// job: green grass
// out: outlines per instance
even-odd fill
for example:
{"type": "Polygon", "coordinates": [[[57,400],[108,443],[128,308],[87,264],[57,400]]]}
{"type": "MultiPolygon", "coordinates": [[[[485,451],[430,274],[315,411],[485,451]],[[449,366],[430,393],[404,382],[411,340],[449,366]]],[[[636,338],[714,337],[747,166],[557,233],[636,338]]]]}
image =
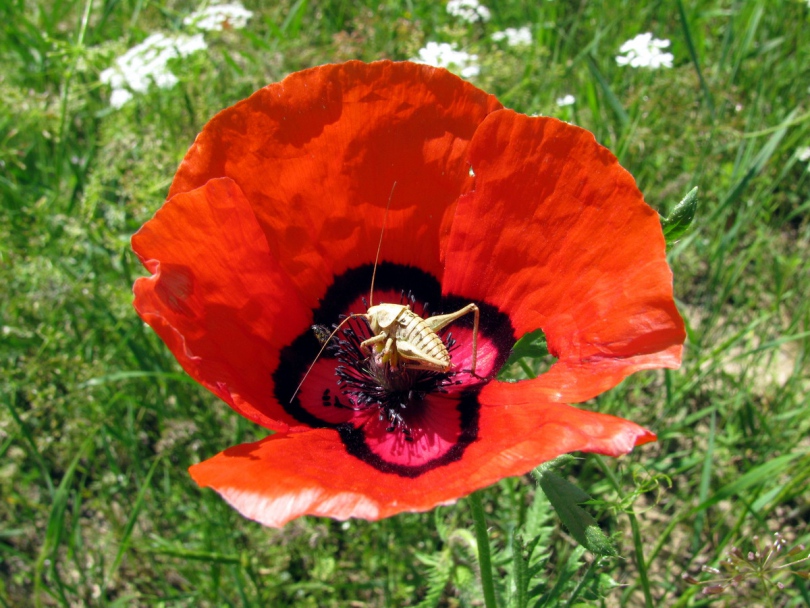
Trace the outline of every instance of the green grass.
{"type": "MultiPolygon", "coordinates": [[[[98,76],[119,55],[154,31],[180,31],[189,2],[9,0],[0,6],[0,387],[0,605],[333,606],[481,606],[472,519],[466,501],[428,514],[404,515],[374,523],[303,518],[276,532],[242,518],[209,490],[196,488],[185,468],[229,445],[263,436],[260,429],[242,419],[189,379],[131,308],[131,284],[143,272],[128,247],[129,236],[161,205],[177,164],[201,127],[214,113],[290,72],[325,62],[413,57],[427,40],[452,41],[479,56],[483,70],[474,82],[520,112],[557,115],[589,129],[631,170],[649,203],[665,215],[695,185],[701,192],[695,228],[670,249],[676,295],[689,328],[682,370],[641,373],[594,401],[593,406],[655,428],[660,440],[619,461],[588,456],[559,470],[596,500],[587,508],[614,539],[621,558],[594,557],[572,541],[531,478],[505,480],[483,494],[501,605],[525,605],[532,593],[550,605],[661,606],[768,605],[763,585],[741,587],[713,599],[680,579],[720,560],[733,545],[751,550],[754,537],[783,533],[791,546],[810,540],[810,403],[810,303],[810,172],[796,151],[810,143],[810,7],[798,0],[499,2],[486,26],[459,24],[437,2],[306,0],[247,5],[256,13],[247,28],[208,36],[209,50],[183,60],[181,83],[169,90],[152,89],[115,111],[98,76]],[[675,68],[653,71],[618,67],[614,58],[622,42],[644,31],[672,40],[675,68]],[[536,44],[515,49],[488,39],[493,30],[531,25],[536,44]],[[572,107],[557,108],[555,98],[571,93],[578,99],[572,107]]],[[[810,584],[787,574],[772,605],[810,605],[810,584]]]]}

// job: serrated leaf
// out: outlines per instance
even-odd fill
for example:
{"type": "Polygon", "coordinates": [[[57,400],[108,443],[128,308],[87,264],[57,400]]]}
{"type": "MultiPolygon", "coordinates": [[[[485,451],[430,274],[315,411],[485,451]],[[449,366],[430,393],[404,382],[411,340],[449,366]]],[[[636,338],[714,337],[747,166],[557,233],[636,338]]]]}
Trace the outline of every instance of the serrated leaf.
{"type": "Polygon", "coordinates": [[[553,587],[535,606],[551,607],[560,605],[560,599],[582,564],[582,557],[585,551],[585,547],[576,547],[571,553],[568,559],[557,572],[557,578],[553,587]]]}
{"type": "Polygon", "coordinates": [[[512,577],[514,589],[514,593],[510,605],[513,608],[527,608],[528,604],[528,586],[530,581],[529,572],[529,568],[530,552],[526,552],[526,547],[520,535],[516,531],[512,531],[512,577]]]}
{"type": "Polygon", "coordinates": [[[446,543],[449,535],[450,531],[446,523],[445,523],[443,515],[444,515],[442,507],[436,507],[433,512],[434,524],[437,532],[441,540],[446,543]]]}
{"type": "Polygon", "coordinates": [[[694,219],[697,207],[698,197],[698,188],[695,187],[678,203],[667,218],[662,218],[661,223],[666,242],[669,244],[677,240],[687,232],[691,225],[694,219]]]}
{"type": "Polygon", "coordinates": [[[422,554],[419,558],[422,563],[428,565],[428,570],[426,574],[427,585],[428,587],[424,599],[418,604],[416,608],[435,608],[440,602],[445,590],[452,580],[453,568],[453,561],[450,555],[449,551],[442,551],[432,556],[422,554]]]}
{"type": "Polygon", "coordinates": [[[609,538],[602,532],[594,518],[578,504],[591,500],[590,496],[582,490],[550,470],[544,470],[539,476],[540,485],[565,526],[578,543],[596,555],[615,556],[616,552],[609,538]]]}

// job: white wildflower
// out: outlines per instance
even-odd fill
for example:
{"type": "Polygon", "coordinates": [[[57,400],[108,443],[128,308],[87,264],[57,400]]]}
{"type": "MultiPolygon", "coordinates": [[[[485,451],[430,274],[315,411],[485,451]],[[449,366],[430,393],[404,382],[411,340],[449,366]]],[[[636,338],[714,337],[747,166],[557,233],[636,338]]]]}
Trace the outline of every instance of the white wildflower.
{"type": "Polygon", "coordinates": [[[447,4],[447,11],[450,15],[461,18],[463,20],[472,23],[479,21],[485,22],[489,21],[491,14],[488,8],[482,5],[476,0],[450,0],[447,4]]]}
{"type": "Polygon", "coordinates": [[[428,42],[426,46],[419,50],[418,57],[413,59],[413,61],[437,67],[445,68],[458,73],[463,77],[468,78],[476,76],[480,73],[480,67],[477,63],[478,59],[478,55],[456,50],[452,44],[444,43],[428,42]]]}
{"type": "Polygon", "coordinates": [[[665,53],[660,50],[670,46],[670,40],[653,38],[651,33],[647,32],[639,35],[623,44],[620,48],[620,54],[616,58],[617,64],[621,66],[629,65],[634,68],[645,67],[656,69],[661,67],[672,68],[674,56],[670,53],[665,53]]]}
{"type": "Polygon", "coordinates": [[[562,107],[570,106],[574,104],[576,100],[574,96],[570,94],[567,94],[562,97],[556,99],[557,106],[562,107]]]}
{"type": "Polygon", "coordinates": [[[805,162],[810,161],[810,146],[808,146],[797,149],[796,154],[799,161],[805,162]]]}
{"type": "Polygon", "coordinates": [[[184,19],[184,25],[195,27],[201,30],[208,31],[220,31],[224,29],[241,29],[245,27],[249,19],[253,16],[253,12],[248,10],[239,2],[227,4],[214,4],[205,8],[195,11],[184,19]]]}
{"type": "Polygon", "coordinates": [[[161,33],[154,33],[140,44],[130,49],[116,60],[114,66],[103,71],[100,75],[100,81],[113,87],[110,102],[113,107],[119,108],[132,99],[134,93],[145,93],[152,83],[160,88],[170,88],[177,84],[178,79],[169,69],[168,64],[171,59],[187,56],[197,51],[206,49],[207,46],[201,34],[190,36],[185,35],[167,36],[161,33]]]}
{"type": "Polygon", "coordinates": [[[110,100],[110,105],[117,109],[121,107],[133,98],[133,93],[126,89],[120,88],[114,88],[111,95],[110,100]]]}
{"type": "Polygon", "coordinates": [[[530,29],[527,25],[518,29],[514,28],[506,28],[506,30],[493,33],[491,37],[494,41],[506,40],[509,46],[513,46],[528,45],[532,43],[532,34],[530,29]]]}

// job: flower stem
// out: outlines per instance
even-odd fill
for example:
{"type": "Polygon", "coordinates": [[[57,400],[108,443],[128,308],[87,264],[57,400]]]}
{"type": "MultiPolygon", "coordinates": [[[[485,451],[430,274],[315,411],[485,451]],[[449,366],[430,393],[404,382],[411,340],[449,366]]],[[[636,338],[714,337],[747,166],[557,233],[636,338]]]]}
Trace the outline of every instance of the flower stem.
{"type": "Polygon", "coordinates": [[[771,592],[770,585],[770,581],[763,577],[764,578],[760,578],[760,582],[763,584],[765,593],[765,598],[767,602],[767,608],[774,608],[774,604],[773,599],[771,592]]]}
{"type": "MultiPolygon", "coordinates": [[[[635,559],[638,570],[640,582],[645,599],[645,604],[646,608],[653,608],[654,602],[651,591],[644,554],[644,547],[638,522],[632,507],[627,507],[625,511],[630,523],[635,553],[635,559]]],[[[611,484],[618,495],[622,496],[621,484],[612,468],[599,455],[594,455],[595,460],[607,476],[611,484]]]]}
{"type": "Polygon", "coordinates": [[[478,558],[485,603],[486,608],[497,608],[494,589],[488,532],[485,517],[483,505],[481,499],[480,493],[476,492],[469,496],[469,501],[474,523],[478,552],[478,558]]]}

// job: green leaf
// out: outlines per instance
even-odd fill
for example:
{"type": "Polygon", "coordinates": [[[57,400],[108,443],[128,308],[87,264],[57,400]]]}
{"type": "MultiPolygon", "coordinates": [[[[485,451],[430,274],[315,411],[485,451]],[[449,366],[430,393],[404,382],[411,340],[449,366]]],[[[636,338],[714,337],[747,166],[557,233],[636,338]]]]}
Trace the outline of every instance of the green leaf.
{"type": "Polygon", "coordinates": [[[698,195],[698,189],[696,186],[678,203],[667,218],[662,218],[661,221],[663,231],[667,244],[670,244],[678,239],[686,233],[690,227],[694,219],[697,207],[698,195]]]}
{"type": "Polygon", "coordinates": [[[514,345],[510,356],[510,360],[522,357],[541,357],[549,354],[546,339],[542,328],[531,332],[527,333],[517,341],[514,345]]]}
{"type": "Polygon", "coordinates": [[[602,532],[594,518],[578,504],[592,500],[588,494],[547,468],[546,470],[536,469],[535,473],[538,478],[541,487],[566,527],[578,543],[596,555],[615,556],[616,552],[610,539],[602,532]]]}
{"type": "Polygon", "coordinates": [[[507,361],[501,369],[498,376],[499,380],[506,381],[515,381],[515,366],[519,366],[528,378],[533,378],[546,371],[556,362],[557,358],[550,354],[545,335],[542,329],[538,329],[524,334],[514,345],[507,361]]]}

